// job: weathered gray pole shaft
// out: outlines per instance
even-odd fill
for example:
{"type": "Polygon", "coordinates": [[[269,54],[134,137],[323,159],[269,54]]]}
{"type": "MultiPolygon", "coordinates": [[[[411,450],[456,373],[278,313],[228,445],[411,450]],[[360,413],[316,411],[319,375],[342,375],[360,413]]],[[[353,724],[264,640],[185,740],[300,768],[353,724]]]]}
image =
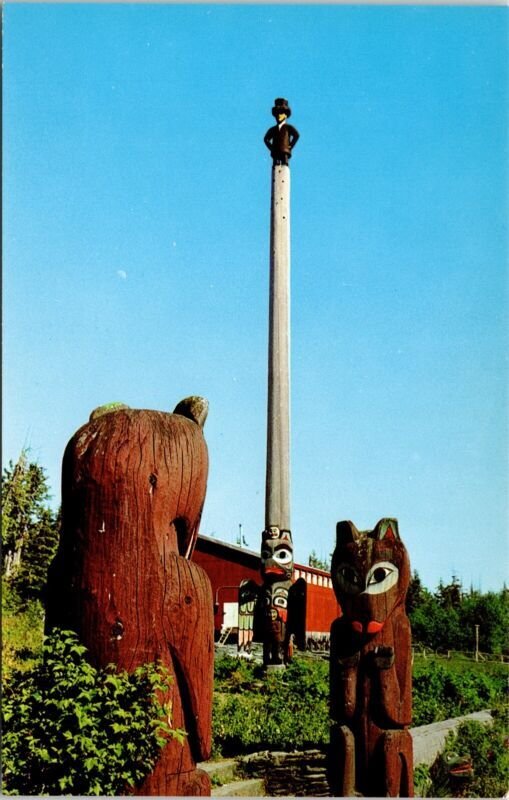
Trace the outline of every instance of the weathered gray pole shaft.
{"type": "Polygon", "coordinates": [[[272,171],[270,261],[269,349],[268,380],[268,413],[265,529],[276,526],[281,530],[290,530],[290,317],[290,168],[285,165],[274,165],[272,171]]]}

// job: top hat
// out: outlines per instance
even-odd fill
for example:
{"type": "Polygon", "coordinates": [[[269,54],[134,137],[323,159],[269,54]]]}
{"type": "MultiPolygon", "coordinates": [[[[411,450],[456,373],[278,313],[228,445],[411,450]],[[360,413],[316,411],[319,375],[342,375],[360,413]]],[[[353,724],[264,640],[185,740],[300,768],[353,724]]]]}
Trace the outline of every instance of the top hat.
{"type": "Polygon", "coordinates": [[[272,115],[277,118],[278,113],[284,113],[288,117],[290,117],[292,112],[287,100],[283,98],[276,98],[274,102],[274,106],[272,109],[272,115]]]}

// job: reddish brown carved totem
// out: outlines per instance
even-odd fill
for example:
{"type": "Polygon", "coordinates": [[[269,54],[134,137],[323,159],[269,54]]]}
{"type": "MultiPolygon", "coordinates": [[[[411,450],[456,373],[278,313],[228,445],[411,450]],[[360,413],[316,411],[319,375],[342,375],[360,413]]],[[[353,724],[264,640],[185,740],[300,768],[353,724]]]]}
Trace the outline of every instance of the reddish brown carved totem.
{"type": "Polygon", "coordinates": [[[210,795],[209,775],[196,768],[196,762],[210,756],[213,670],[213,604],[210,583],[204,571],[189,560],[197,534],[205,496],[208,467],[207,449],[202,431],[208,405],[202,398],[189,398],[178,405],[173,414],[144,410],[133,410],[124,406],[99,408],[69,442],[63,459],[62,512],[63,529],[59,550],[49,577],[48,625],[76,629],[97,667],[111,663],[129,671],[144,663],[161,660],[174,676],[169,698],[172,710],[171,724],[188,732],[184,745],[171,739],[164,748],[154,770],[134,792],[141,795],[210,795]]]}
{"type": "Polygon", "coordinates": [[[333,623],[331,630],[330,674],[331,682],[331,714],[332,720],[329,771],[331,788],[333,796],[413,797],[413,766],[412,739],[407,727],[411,721],[411,633],[404,603],[410,577],[410,568],[407,552],[399,536],[397,520],[381,519],[372,531],[360,532],[348,521],[338,523],[336,548],[333,555],[331,572],[334,589],[342,610],[342,616],[333,623]]]}

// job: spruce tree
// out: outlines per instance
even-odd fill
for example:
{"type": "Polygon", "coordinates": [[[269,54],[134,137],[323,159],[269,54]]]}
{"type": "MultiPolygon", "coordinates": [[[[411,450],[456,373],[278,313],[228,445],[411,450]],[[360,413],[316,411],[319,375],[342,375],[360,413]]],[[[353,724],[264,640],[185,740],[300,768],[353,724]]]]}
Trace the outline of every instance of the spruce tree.
{"type": "Polygon", "coordinates": [[[50,494],[44,469],[38,464],[30,460],[27,449],[23,449],[16,463],[10,462],[8,467],[4,469],[2,485],[2,535],[3,555],[2,574],[7,583],[17,594],[22,606],[32,599],[42,599],[48,568],[57,548],[59,531],[58,517],[49,505],[50,494]]]}

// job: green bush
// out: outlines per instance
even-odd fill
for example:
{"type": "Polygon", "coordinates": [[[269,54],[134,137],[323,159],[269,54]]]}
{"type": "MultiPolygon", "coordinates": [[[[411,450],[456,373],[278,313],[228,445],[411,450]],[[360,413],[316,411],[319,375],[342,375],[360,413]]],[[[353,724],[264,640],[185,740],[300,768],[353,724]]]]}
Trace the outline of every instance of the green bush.
{"type": "Polygon", "coordinates": [[[213,715],[214,754],[229,755],[267,749],[290,750],[316,746],[327,742],[329,734],[328,683],[328,664],[324,662],[310,662],[296,658],[282,673],[270,673],[262,680],[262,670],[258,667],[246,666],[253,676],[251,690],[246,686],[241,693],[232,693],[230,679],[239,671],[238,659],[231,659],[229,676],[226,663],[221,668],[222,679],[216,682],[213,715]]]}
{"type": "Polygon", "coordinates": [[[114,667],[96,671],[85,659],[86,648],[81,645],[73,632],[55,630],[44,643],[41,662],[26,672],[15,671],[3,689],[3,788],[5,794],[41,795],[45,794],[108,795],[124,794],[126,788],[138,784],[153,768],[161,747],[172,737],[183,740],[184,731],[170,729],[169,709],[158,700],[157,693],[168,691],[170,677],[162,665],[144,665],[130,674],[124,672],[116,673],[114,667]]]}
{"type": "MultiPolygon", "coordinates": [[[[297,656],[283,672],[264,675],[262,668],[242,659],[227,657],[218,662],[215,669],[216,679],[213,712],[213,738],[215,755],[230,755],[266,749],[290,750],[316,746],[327,742],[329,735],[329,688],[328,663],[297,656]]],[[[505,693],[505,670],[494,664],[492,673],[485,665],[468,664],[460,669],[450,662],[439,663],[428,661],[414,665],[413,694],[413,727],[500,705],[505,693]]]]}
{"type": "Polygon", "coordinates": [[[430,773],[430,766],[426,764],[419,764],[414,769],[414,793],[416,798],[426,798],[431,796],[430,792],[433,782],[430,773]]]}
{"type": "Polygon", "coordinates": [[[430,797],[499,797],[506,796],[509,779],[509,740],[506,719],[507,709],[505,714],[496,715],[494,725],[472,721],[465,721],[459,727],[457,733],[449,735],[444,751],[430,770],[431,784],[428,788],[430,797]],[[455,756],[464,756],[470,759],[473,770],[472,777],[460,778],[449,775],[447,759],[455,756]]]}
{"type": "Polygon", "coordinates": [[[502,674],[494,674],[466,669],[460,672],[432,661],[425,666],[421,665],[414,671],[413,684],[413,725],[417,726],[493,707],[501,703],[505,689],[505,681],[502,674]]]}
{"type": "Polygon", "coordinates": [[[6,581],[2,580],[2,671],[3,681],[7,680],[14,670],[25,670],[33,667],[40,658],[42,652],[44,617],[44,608],[39,600],[28,601],[21,606],[17,593],[6,581]]]}
{"type": "Polygon", "coordinates": [[[255,679],[263,676],[263,670],[261,666],[244,658],[236,657],[226,655],[215,662],[214,669],[214,677],[218,685],[220,685],[223,691],[228,691],[235,690],[244,686],[249,686],[255,679]]]}

